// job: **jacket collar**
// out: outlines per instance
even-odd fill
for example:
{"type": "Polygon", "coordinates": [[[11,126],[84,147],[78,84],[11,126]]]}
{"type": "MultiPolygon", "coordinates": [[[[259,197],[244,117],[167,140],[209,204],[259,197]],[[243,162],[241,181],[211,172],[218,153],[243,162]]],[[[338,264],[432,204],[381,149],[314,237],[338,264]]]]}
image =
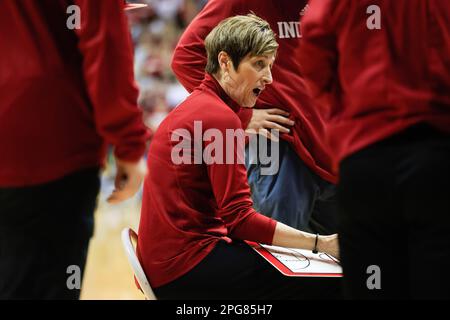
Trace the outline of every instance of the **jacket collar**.
{"type": "Polygon", "coordinates": [[[200,86],[201,89],[206,88],[214,92],[215,93],[236,113],[241,109],[241,106],[237,103],[230,97],[227,94],[222,87],[214,77],[208,73],[205,73],[205,76],[200,86]]]}

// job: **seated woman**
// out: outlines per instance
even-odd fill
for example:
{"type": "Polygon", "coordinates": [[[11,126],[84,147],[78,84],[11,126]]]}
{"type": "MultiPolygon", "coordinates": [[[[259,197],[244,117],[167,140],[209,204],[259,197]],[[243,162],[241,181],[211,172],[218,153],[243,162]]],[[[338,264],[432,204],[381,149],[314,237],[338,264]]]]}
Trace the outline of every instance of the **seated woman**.
{"type": "MultiPolygon", "coordinates": [[[[149,173],[145,181],[138,244],[138,255],[158,299],[269,299],[334,298],[340,294],[339,279],[285,277],[256,253],[244,240],[296,248],[313,249],[316,242],[316,235],[299,231],[260,214],[253,209],[244,162],[239,156],[243,154],[243,145],[231,143],[226,137],[242,133],[241,121],[236,114],[241,107],[253,107],[261,91],[272,82],[271,70],[278,46],[273,32],[267,22],[253,15],[229,17],[211,31],[205,41],[208,56],[207,73],[203,82],[190,96],[167,116],[155,134],[149,150],[148,161],[149,173]]],[[[337,235],[318,237],[317,249],[338,257],[337,235]]]]}

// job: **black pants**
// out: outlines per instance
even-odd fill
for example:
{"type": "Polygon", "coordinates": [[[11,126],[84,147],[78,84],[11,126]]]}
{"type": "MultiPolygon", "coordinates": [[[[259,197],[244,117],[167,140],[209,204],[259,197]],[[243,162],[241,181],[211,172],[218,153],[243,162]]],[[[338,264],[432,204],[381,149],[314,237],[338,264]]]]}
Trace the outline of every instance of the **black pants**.
{"type": "Polygon", "coordinates": [[[53,182],[37,186],[22,188],[0,188],[0,299],[78,299],[81,291],[76,288],[77,280],[69,277],[83,274],[86,261],[88,245],[93,232],[94,223],[93,216],[100,184],[98,168],[92,168],[75,173],[53,182]],[[70,266],[78,267],[81,273],[73,270],[70,266]],[[71,289],[67,286],[68,278],[71,289]]]}
{"type": "Polygon", "coordinates": [[[411,128],[397,135],[354,154],[341,162],[338,192],[340,223],[339,230],[342,262],[344,273],[344,295],[348,298],[374,299],[419,298],[450,298],[450,137],[424,125],[420,125],[411,128]],[[371,266],[379,267],[379,273],[371,266]]]}
{"type": "Polygon", "coordinates": [[[341,297],[341,278],[325,278],[291,277],[283,275],[254,251],[250,246],[242,242],[236,241],[230,245],[221,240],[209,255],[188,273],[168,284],[155,289],[155,293],[158,299],[200,299],[204,300],[235,299],[272,299],[276,300],[287,299],[337,299],[341,297]]]}

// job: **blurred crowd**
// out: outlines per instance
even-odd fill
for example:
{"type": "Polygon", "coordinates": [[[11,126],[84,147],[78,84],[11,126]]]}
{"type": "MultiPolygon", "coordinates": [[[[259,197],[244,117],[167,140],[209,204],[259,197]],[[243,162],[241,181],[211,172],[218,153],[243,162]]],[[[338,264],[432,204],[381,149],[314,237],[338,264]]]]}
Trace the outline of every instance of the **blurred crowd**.
{"type": "Polygon", "coordinates": [[[127,11],[130,23],[130,29],[135,48],[135,77],[140,90],[139,104],[143,111],[145,124],[154,131],[169,112],[183,100],[189,93],[178,83],[170,68],[171,57],[178,40],[185,28],[206,3],[208,0],[141,0],[134,2],[147,3],[148,7],[139,9],[127,11]]]}

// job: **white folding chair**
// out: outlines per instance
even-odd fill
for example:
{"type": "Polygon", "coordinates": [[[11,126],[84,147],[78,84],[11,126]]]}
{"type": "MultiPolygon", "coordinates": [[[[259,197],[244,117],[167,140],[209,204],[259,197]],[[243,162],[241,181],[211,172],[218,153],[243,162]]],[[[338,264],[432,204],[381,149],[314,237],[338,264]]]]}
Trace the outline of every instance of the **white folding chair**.
{"type": "Polygon", "coordinates": [[[133,240],[136,244],[139,236],[132,229],[128,228],[123,228],[121,235],[122,243],[124,247],[128,260],[131,266],[135,276],[147,300],[157,300],[157,299],[149,283],[142,267],[137,257],[133,240]]]}

